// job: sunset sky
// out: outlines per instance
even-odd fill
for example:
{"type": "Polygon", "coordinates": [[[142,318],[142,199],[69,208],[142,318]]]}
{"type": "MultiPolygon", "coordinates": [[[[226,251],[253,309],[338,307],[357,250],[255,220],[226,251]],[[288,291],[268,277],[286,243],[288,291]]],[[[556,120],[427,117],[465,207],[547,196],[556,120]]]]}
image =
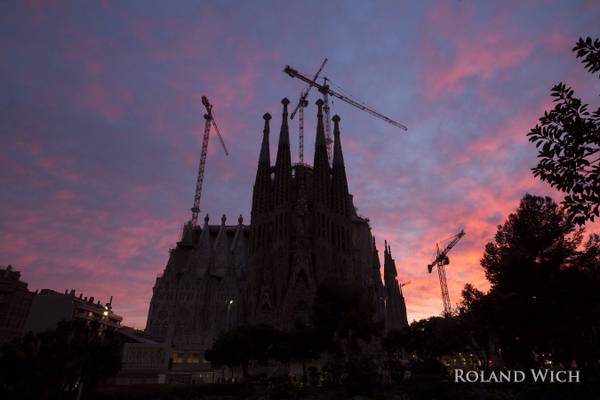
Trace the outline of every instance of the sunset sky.
{"type": "MultiPolygon", "coordinates": [[[[232,225],[242,213],[247,224],[265,111],[273,114],[272,131],[278,131],[283,96],[295,101],[304,85],[281,72],[286,64],[311,75],[326,56],[329,60],[324,72],[337,85],[409,128],[406,133],[336,99],[331,109],[341,117],[342,140],[350,190],[361,215],[368,216],[382,257],[384,239],[390,242],[401,282],[412,282],[404,288],[409,322],[442,312],[438,275],[426,273],[437,242],[464,228],[467,234],[451,254],[447,274],[452,303],[460,301],[460,289],[469,281],[484,291],[488,286],[479,263],[485,245],[525,193],[549,195],[560,201],[560,194],[531,176],[537,152],[525,135],[551,103],[549,92],[553,84],[565,80],[593,107],[598,107],[599,81],[586,71],[570,50],[580,36],[600,37],[600,1],[491,2],[471,1],[410,2],[246,1],[128,1],[8,1],[0,3],[0,265],[13,264],[32,289],[78,290],[106,302],[112,294],[115,311],[124,316],[124,323],[143,329],[155,278],[162,271],[183,223],[190,218],[203,124],[202,94],[210,98],[230,154],[227,158],[213,136],[210,146],[201,208],[216,225],[224,213],[232,225]]],[[[316,117],[314,92],[306,116],[305,158],[312,162],[316,117]]],[[[293,159],[297,161],[297,121],[292,122],[293,159]]],[[[275,154],[276,134],[272,134],[271,155],[275,154]]],[[[600,231],[599,223],[587,231],[600,231]]]]}

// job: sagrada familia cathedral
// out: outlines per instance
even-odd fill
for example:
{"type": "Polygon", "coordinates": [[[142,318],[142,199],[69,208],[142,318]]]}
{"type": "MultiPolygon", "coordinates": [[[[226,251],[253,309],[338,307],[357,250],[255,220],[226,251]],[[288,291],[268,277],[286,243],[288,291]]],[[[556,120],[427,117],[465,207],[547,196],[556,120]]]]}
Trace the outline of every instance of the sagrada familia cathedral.
{"type": "Polygon", "coordinates": [[[377,320],[384,321],[387,332],[407,325],[406,308],[390,247],[385,244],[383,283],[378,251],[367,219],[358,215],[349,192],[340,136],[339,117],[334,115],[334,142],[332,164],[329,163],[323,121],[323,101],[317,101],[318,116],[313,166],[292,163],[288,125],[288,100],[284,98],[282,119],[275,165],[271,164],[269,145],[271,115],[265,113],[263,135],[253,191],[250,225],[244,223],[241,214],[236,224],[228,224],[224,214],[219,224],[211,225],[206,215],[203,226],[194,226],[189,222],[185,224],[180,241],[172,251],[163,274],[156,279],[145,334],[157,341],[169,344],[177,349],[202,351],[210,347],[218,334],[240,324],[266,323],[282,329],[290,328],[297,323],[310,323],[310,314],[316,291],[320,284],[328,281],[345,282],[362,287],[375,306],[377,320]]]}

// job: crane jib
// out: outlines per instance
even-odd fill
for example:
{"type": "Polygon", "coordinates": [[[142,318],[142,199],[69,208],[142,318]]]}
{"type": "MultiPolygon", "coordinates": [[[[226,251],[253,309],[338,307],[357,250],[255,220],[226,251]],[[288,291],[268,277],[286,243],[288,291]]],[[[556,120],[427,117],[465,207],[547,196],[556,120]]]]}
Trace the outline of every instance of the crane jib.
{"type": "Polygon", "coordinates": [[[301,74],[289,65],[284,68],[284,72],[293,78],[296,78],[307,83],[311,86],[313,86],[322,93],[327,95],[331,95],[353,106],[387,122],[406,131],[407,127],[404,125],[350,98],[333,90],[326,84],[322,85],[301,74]]]}

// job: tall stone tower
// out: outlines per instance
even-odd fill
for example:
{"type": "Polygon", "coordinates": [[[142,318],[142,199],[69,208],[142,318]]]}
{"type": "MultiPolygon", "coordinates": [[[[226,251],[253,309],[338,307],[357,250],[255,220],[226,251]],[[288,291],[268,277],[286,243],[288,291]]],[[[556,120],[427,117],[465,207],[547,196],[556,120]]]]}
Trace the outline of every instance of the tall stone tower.
{"type": "Polygon", "coordinates": [[[386,297],[386,332],[394,330],[398,330],[408,325],[405,302],[400,286],[397,280],[397,273],[395,261],[392,257],[391,248],[386,241],[385,245],[384,258],[384,277],[386,297]]]}

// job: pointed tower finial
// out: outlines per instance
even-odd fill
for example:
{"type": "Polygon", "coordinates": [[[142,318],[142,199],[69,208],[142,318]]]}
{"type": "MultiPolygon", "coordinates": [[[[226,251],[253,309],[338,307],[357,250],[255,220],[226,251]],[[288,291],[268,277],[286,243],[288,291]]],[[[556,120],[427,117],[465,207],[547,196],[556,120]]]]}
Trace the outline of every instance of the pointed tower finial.
{"type": "Polygon", "coordinates": [[[272,117],[268,112],[263,115],[264,122],[263,133],[263,137],[259,159],[259,164],[266,162],[270,164],[269,147],[269,140],[270,126],[269,122],[272,117]]]}
{"type": "Polygon", "coordinates": [[[273,188],[274,192],[274,206],[287,201],[291,198],[292,175],[291,156],[288,121],[288,112],[287,107],[289,103],[289,99],[285,98],[280,102],[283,104],[283,109],[280,133],[275,166],[275,172],[273,188]]]}
{"type": "Polygon", "coordinates": [[[324,104],[322,99],[319,99],[315,102],[318,108],[314,158],[313,167],[313,191],[315,201],[323,204],[327,206],[331,205],[331,179],[329,162],[327,152],[323,119],[323,113],[322,109],[324,104]]]}
{"type": "Polygon", "coordinates": [[[253,192],[253,196],[251,214],[253,217],[268,209],[270,203],[271,193],[271,184],[270,171],[271,167],[270,162],[269,139],[270,128],[269,123],[271,116],[268,112],[263,115],[264,122],[263,135],[257,169],[253,192]]]}
{"type": "Polygon", "coordinates": [[[315,103],[317,105],[318,109],[318,115],[322,115],[322,108],[324,103],[322,99],[319,98],[315,103]]]}
{"type": "MultiPolygon", "coordinates": [[[[280,132],[279,142],[278,146],[285,145],[289,145],[289,140],[288,117],[288,104],[291,102],[287,98],[283,98],[281,102],[283,106],[282,119],[281,127],[280,132]]],[[[278,152],[277,158],[279,158],[279,150],[278,152]]]]}
{"type": "MultiPolygon", "coordinates": [[[[325,139],[323,121],[323,115],[322,108],[324,103],[322,99],[318,99],[315,104],[316,104],[318,108],[317,117],[317,132],[315,146],[325,145],[325,139]]],[[[316,164],[313,166],[316,167],[316,164]]]]}
{"type": "Polygon", "coordinates": [[[342,148],[339,123],[341,119],[340,119],[339,115],[335,115],[332,119],[334,123],[334,143],[332,169],[332,192],[333,206],[337,212],[343,215],[348,215],[352,213],[352,207],[349,193],[342,148]]]}
{"type": "Polygon", "coordinates": [[[272,117],[268,112],[263,115],[264,122],[263,133],[263,140],[261,148],[261,152],[259,162],[263,161],[268,161],[270,163],[268,151],[269,150],[269,146],[270,121],[272,117]],[[266,149],[266,155],[264,153],[266,149]],[[266,156],[266,160],[265,159],[266,156]]]}
{"type": "Polygon", "coordinates": [[[271,119],[272,118],[270,114],[269,113],[265,113],[263,116],[264,123],[263,132],[263,137],[267,136],[266,137],[268,138],[270,130],[269,122],[271,119]]]}

